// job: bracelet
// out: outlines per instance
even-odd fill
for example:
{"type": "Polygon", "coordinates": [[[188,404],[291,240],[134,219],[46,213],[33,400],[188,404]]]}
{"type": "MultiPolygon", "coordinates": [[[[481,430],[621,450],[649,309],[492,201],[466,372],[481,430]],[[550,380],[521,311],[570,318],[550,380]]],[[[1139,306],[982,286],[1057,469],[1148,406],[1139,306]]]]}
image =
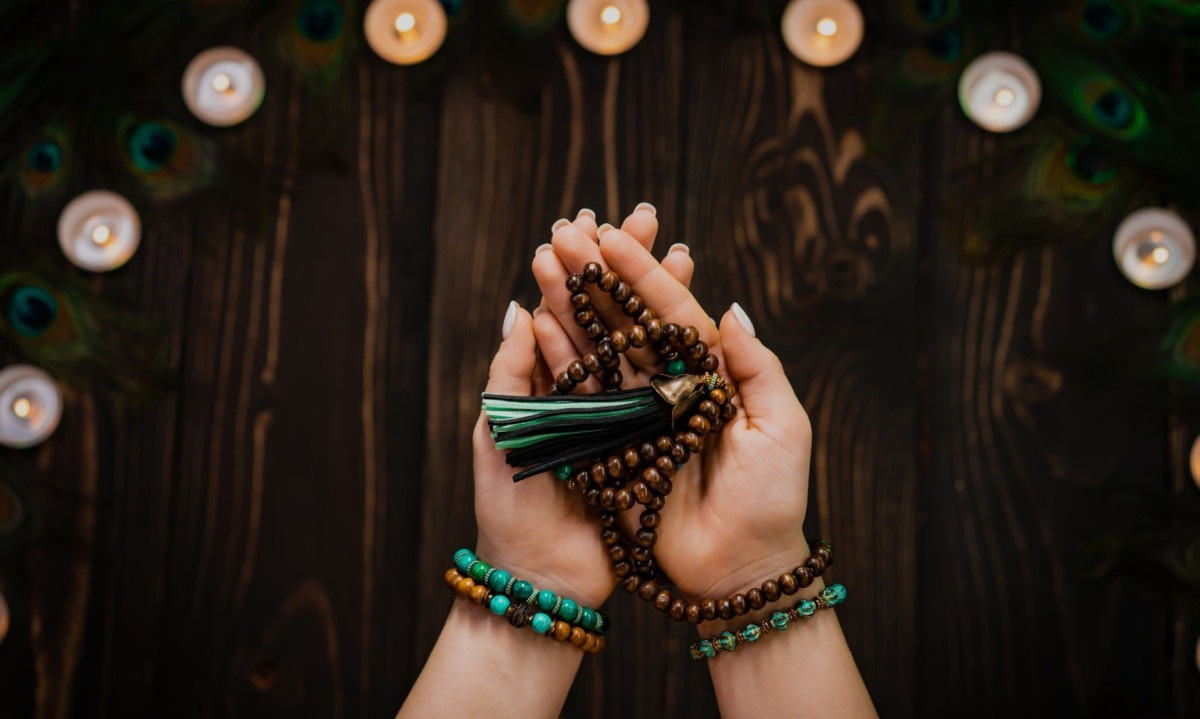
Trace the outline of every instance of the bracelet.
{"type": "Polygon", "coordinates": [[[846,597],[846,588],[840,584],[831,584],[812,599],[801,600],[796,606],[785,611],[775,611],[768,619],[760,624],[749,624],[736,632],[724,631],[719,635],[693,644],[688,648],[693,659],[715,658],[720,652],[732,652],[739,646],[746,643],[753,643],[774,633],[786,630],[791,622],[811,618],[817,610],[831,608],[843,602],[846,597]]]}
{"type": "Polygon", "coordinates": [[[560,642],[566,642],[588,653],[596,654],[604,650],[607,641],[601,634],[588,631],[579,626],[572,626],[565,621],[552,619],[548,614],[534,611],[529,602],[514,602],[508,596],[494,592],[484,585],[476,583],[472,577],[461,575],[456,568],[450,568],[444,575],[445,582],[460,598],[468,599],[477,605],[487,606],[492,613],[506,618],[513,627],[520,628],[528,626],[538,634],[551,637],[560,642]]]}
{"type": "Polygon", "coordinates": [[[578,627],[603,635],[609,626],[608,617],[601,612],[583,606],[571,599],[558,596],[550,590],[537,590],[527,581],[515,578],[510,572],[496,568],[480,560],[470,550],[463,548],[454,553],[454,562],[459,572],[471,578],[474,582],[487,588],[498,595],[502,595],[514,602],[520,602],[536,606],[552,618],[556,617],[578,627]]]}

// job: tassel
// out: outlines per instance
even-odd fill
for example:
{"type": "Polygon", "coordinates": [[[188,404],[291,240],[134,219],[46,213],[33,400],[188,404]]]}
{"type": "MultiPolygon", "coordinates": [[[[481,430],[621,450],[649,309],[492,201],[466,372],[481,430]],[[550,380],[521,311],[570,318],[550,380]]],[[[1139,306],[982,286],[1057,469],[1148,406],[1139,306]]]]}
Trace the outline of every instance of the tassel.
{"type": "Polygon", "coordinates": [[[676,419],[680,417],[721,380],[715,375],[700,376],[686,375],[672,377],[661,375],[653,379],[650,387],[589,395],[559,395],[543,397],[527,397],[483,394],[483,407],[497,449],[508,450],[507,463],[522,470],[513,476],[515,482],[545,471],[558,469],[582,460],[599,460],[613,450],[649,438],[671,433],[676,419]]]}

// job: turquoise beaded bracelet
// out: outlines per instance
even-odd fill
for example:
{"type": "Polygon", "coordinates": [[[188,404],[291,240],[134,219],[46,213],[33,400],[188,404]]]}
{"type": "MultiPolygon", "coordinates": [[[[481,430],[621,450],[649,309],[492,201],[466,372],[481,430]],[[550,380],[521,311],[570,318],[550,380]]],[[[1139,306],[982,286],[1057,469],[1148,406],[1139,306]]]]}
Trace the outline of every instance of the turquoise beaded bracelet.
{"type": "Polygon", "coordinates": [[[509,601],[524,602],[536,606],[551,617],[555,617],[601,635],[605,633],[609,625],[608,617],[599,611],[583,606],[571,599],[559,596],[549,590],[536,590],[530,582],[516,578],[508,571],[494,567],[479,559],[468,549],[463,548],[454,553],[454,564],[464,576],[469,576],[476,582],[491,589],[496,595],[506,597],[509,601]]]}
{"type": "Polygon", "coordinates": [[[785,611],[776,611],[765,621],[760,624],[751,623],[736,632],[724,631],[719,635],[690,645],[690,654],[693,659],[710,659],[715,657],[721,652],[731,652],[743,644],[756,642],[772,633],[786,630],[791,623],[803,619],[811,619],[817,610],[831,608],[844,602],[847,594],[845,587],[840,584],[831,584],[811,599],[803,599],[796,606],[785,611]]]}

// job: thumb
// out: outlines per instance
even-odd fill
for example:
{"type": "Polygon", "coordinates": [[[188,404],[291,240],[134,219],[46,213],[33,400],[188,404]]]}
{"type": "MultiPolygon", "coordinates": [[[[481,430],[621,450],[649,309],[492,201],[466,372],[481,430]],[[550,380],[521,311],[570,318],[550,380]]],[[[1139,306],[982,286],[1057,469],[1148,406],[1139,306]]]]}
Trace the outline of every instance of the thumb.
{"type": "Polygon", "coordinates": [[[721,346],[728,371],[737,388],[747,418],[753,426],[767,422],[786,422],[799,411],[800,406],[779,358],[755,337],[753,324],[740,305],[735,302],[722,318],[719,329],[721,346]]]}
{"type": "Polygon", "coordinates": [[[486,393],[528,396],[532,390],[531,380],[537,361],[535,340],[532,325],[532,316],[514,301],[509,304],[502,327],[502,342],[490,365],[486,393]]]}

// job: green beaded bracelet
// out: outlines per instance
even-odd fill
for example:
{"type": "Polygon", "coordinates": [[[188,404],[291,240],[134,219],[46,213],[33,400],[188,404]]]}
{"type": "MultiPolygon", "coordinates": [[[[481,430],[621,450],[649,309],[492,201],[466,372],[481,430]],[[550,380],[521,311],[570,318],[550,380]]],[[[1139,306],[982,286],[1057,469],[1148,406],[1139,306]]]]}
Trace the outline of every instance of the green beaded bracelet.
{"type": "Polygon", "coordinates": [[[502,595],[512,602],[522,602],[535,605],[551,619],[557,618],[598,634],[605,634],[609,624],[608,617],[601,612],[581,605],[571,599],[560,597],[550,590],[537,591],[529,581],[517,579],[508,571],[494,567],[478,559],[471,550],[463,548],[454,553],[454,563],[457,570],[498,595],[502,595]]]}
{"type": "Polygon", "coordinates": [[[747,643],[754,643],[773,633],[786,630],[792,622],[811,618],[817,610],[831,608],[844,602],[847,595],[845,587],[840,584],[831,584],[811,599],[803,599],[796,606],[785,611],[774,611],[767,620],[757,624],[752,623],[735,632],[724,631],[720,635],[692,644],[689,649],[692,659],[710,659],[715,657],[721,652],[733,652],[737,647],[747,643]]]}

